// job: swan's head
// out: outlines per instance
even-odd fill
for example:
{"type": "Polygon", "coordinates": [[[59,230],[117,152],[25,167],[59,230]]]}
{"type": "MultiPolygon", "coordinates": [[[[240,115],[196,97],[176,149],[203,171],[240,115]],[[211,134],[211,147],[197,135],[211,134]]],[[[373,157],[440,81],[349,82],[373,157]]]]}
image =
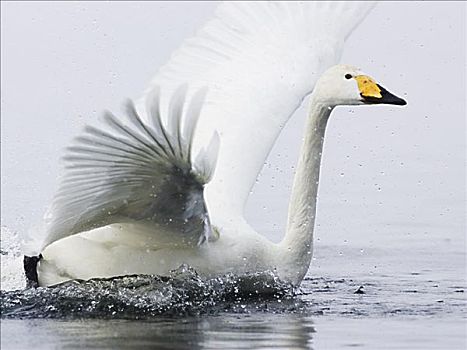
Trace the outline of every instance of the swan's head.
{"type": "Polygon", "coordinates": [[[330,106],[345,105],[382,104],[405,105],[407,101],[392,94],[380,85],[372,78],[362,72],[357,68],[347,65],[336,65],[327,70],[320,78],[316,84],[314,94],[317,99],[330,106]]]}

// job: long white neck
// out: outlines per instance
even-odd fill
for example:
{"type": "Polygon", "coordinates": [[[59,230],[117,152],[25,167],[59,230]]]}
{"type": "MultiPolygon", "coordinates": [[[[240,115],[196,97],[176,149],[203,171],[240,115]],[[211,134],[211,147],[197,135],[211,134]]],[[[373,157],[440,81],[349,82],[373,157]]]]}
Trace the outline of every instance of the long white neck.
{"type": "Polygon", "coordinates": [[[305,134],[294,179],[288,214],[288,222],[286,236],[279,245],[281,250],[282,268],[292,283],[297,284],[303,279],[310,265],[313,247],[313,235],[315,219],[320,166],[325,130],[332,108],[318,101],[312,94],[310,110],[306,123],[305,134]]]}

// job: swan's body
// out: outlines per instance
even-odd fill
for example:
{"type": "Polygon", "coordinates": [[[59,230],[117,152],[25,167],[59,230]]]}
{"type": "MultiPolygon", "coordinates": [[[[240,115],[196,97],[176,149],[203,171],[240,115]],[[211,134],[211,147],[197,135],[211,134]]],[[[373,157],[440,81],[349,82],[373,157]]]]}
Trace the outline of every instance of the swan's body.
{"type": "MultiPolygon", "coordinates": [[[[270,5],[262,3],[253,5],[244,15],[255,13],[255,7],[268,7],[272,28],[278,27],[273,6],[283,6],[292,20],[286,28],[291,37],[273,38],[299,56],[282,55],[283,60],[263,62],[274,86],[266,87],[250,77],[241,75],[244,57],[233,54],[236,45],[252,46],[249,55],[267,55],[271,42],[263,48],[254,46],[254,36],[240,38],[238,30],[245,24],[239,21],[238,10],[244,10],[249,5],[240,5],[229,12],[222,8],[235,31],[223,31],[234,41],[220,46],[234,58],[226,61],[217,50],[206,50],[211,56],[208,61],[218,63],[210,72],[189,52],[190,45],[208,45],[203,34],[183,48],[174,61],[179,63],[179,72],[170,63],[153,82],[162,89],[147,94],[148,112],[142,120],[134,109],[128,108],[130,127],[109,116],[106,121],[114,131],[113,136],[97,129],[90,129],[70,151],[68,172],[53,207],[46,235],[37,251],[43,254],[37,268],[39,285],[50,285],[74,278],[83,279],[141,273],[165,275],[183,264],[191,265],[200,275],[213,276],[232,272],[238,274],[262,271],[273,271],[283,280],[298,286],[306,273],[311,262],[319,170],[326,125],[333,108],[337,106],[370,103],[404,104],[403,100],[396,98],[353,67],[341,65],[329,69],[317,80],[317,74],[339,57],[343,41],[363,15],[351,8],[355,18],[348,22],[342,21],[345,31],[333,30],[319,37],[318,43],[324,44],[318,53],[306,36],[297,38],[297,26],[306,24],[306,11],[293,12],[298,5],[270,5]],[[243,210],[247,196],[266,156],[284,123],[313,85],[308,118],[290,202],[287,231],[283,240],[276,245],[253,230],[243,217],[243,210]],[[180,71],[191,78],[188,91],[173,88],[186,77],[180,71]],[[210,88],[205,101],[197,91],[203,84],[210,88]],[[190,77],[185,55],[195,59],[190,77]],[[193,120],[199,119],[196,134],[193,120]],[[220,135],[220,149],[217,140],[216,132],[220,135]],[[316,51],[310,56],[309,47],[316,51]],[[163,107],[168,104],[168,113],[163,107]]],[[[327,4],[311,12],[317,25],[330,20],[318,18],[333,11],[327,4]]],[[[204,33],[214,37],[216,21],[208,23],[204,33]]],[[[340,4],[340,11],[349,11],[349,6],[340,4]]]]}
{"type": "Polygon", "coordinates": [[[265,271],[271,271],[275,265],[279,251],[278,247],[254,231],[247,225],[237,231],[224,230],[217,241],[197,247],[161,247],[135,246],[134,241],[139,240],[146,243],[155,237],[154,232],[145,227],[140,227],[130,224],[114,224],[78,235],[75,235],[50,245],[43,253],[44,259],[40,264],[39,271],[39,280],[41,285],[55,284],[73,278],[87,279],[97,277],[107,277],[131,274],[146,274],[167,275],[170,271],[178,268],[183,264],[187,264],[192,267],[203,276],[216,276],[231,272],[241,275],[248,272],[265,271]],[[61,253],[67,251],[66,257],[61,253]]]}

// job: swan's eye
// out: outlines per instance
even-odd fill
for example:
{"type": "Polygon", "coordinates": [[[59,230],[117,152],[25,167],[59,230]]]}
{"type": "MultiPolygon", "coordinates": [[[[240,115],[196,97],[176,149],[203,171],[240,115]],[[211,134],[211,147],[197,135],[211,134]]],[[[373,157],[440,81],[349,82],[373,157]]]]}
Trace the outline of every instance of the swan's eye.
{"type": "Polygon", "coordinates": [[[345,77],[347,79],[351,79],[352,77],[352,75],[350,74],[346,74],[345,77]]]}

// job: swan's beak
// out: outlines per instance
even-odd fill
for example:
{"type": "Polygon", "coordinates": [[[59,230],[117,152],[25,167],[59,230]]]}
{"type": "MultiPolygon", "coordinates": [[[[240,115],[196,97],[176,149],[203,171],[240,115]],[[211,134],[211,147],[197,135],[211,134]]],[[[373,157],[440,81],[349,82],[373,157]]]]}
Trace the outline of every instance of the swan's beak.
{"type": "Polygon", "coordinates": [[[383,87],[375,82],[371,77],[364,75],[359,75],[354,78],[357,82],[360,93],[362,100],[365,104],[382,104],[403,105],[407,104],[405,100],[396,96],[388,91],[383,87]]]}

